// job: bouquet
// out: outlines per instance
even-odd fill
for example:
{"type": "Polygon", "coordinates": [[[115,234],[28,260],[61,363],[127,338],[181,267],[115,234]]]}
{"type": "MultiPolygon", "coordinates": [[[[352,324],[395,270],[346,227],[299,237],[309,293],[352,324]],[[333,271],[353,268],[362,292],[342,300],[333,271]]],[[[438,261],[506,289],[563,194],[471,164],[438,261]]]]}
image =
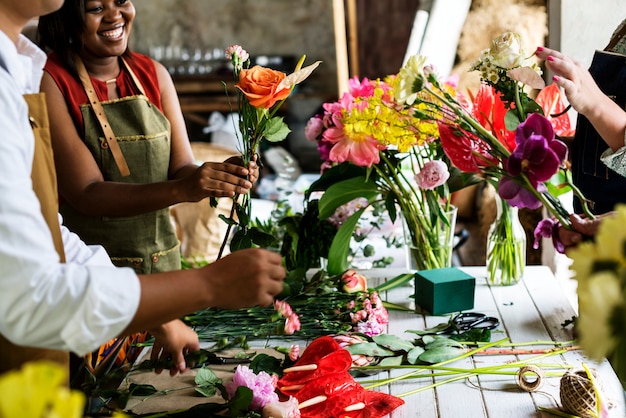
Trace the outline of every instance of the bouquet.
{"type": "MultiPolygon", "coordinates": [[[[506,33],[493,40],[491,49],[485,51],[473,68],[481,71],[483,84],[472,105],[455,97],[444,89],[435,72],[427,65],[424,57],[412,56],[397,77],[396,84],[405,105],[413,107],[419,119],[433,122],[437,124],[443,150],[454,166],[465,172],[479,174],[496,187],[501,198],[513,207],[536,209],[542,206],[555,218],[541,223],[535,231],[535,237],[551,236],[555,239],[559,224],[571,228],[569,214],[563,207],[555,193],[550,191],[550,181],[559,172],[562,183],[558,187],[569,187],[584,202],[584,198],[571,182],[566,145],[556,137],[554,126],[564,126],[558,115],[545,116],[543,108],[523,91],[527,85],[539,89],[543,84],[536,66],[527,63],[518,34],[506,33]]],[[[540,101],[552,112],[558,101],[558,90],[551,89],[546,91],[540,101]]],[[[592,216],[586,207],[587,216],[592,216]]]]}
{"type": "MultiPolygon", "coordinates": [[[[375,80],[352,78],[349,82],[350,89],[336,102],[323,104],[324,113],[310,118],[305,132],[308,139],[317,142],[322,160],[322,176],[309,189],[308,194],[324,190],[319,202],[319,215],[323,220],[333,215],[339,207],[357,198],[364,198],[368,203],[343,222],[329,250],[328,271],[333,275],[346,270],[351,237],[360,218],[368,206],[383,202],[392,222],[401,214],[406,227],[409,244],[413,250],[419,270],[450,266],[451,242],[454,226],[447,215],[453,209],[450,198],[451,192],[471,183],[470,176],[465,176],[451,165],[441,146],[436,121],[421,118],[414,107],[403,106],[394,83],[396,76],[390,76],[383,80],[375,80]]],[[[451,97],[456,95],[453,80],[438,87],[451,97]]]]}
{"type": "MultiPolygon", "coordinates": [[[[305,80],[320,63],[319,61],[302,69],[305,56],[300,59],[294,72],[288,76],[282,72],[257,65],[250,68],[249,54],[240,45],[233,45],[226,49],[226,57],[232,63],[238,98],[239,130],[241,134],[241,150],[243,163],[246,167],[258,154],[258,149],[263,139],[272,142],[283,141],[290,131],[282,117],[276,115],[278,110],[291,93],[296,85],[305,80]]],[[[243,196],[234,196],[230,217],[220,216],[229,225],[218,256],[220,258],[229,239],[231,240],[230,247],[232,251],[244,248],[250,248],[254,244],[266,247],[274,240],[272,236],[255,228],[249,228],[251,209],[251,197],[249,193],[243,196]],[[237,231],[231,239],[230,234],[233,227],[237,227],[237,231]]],[[[212,199],[211,206],[217,206],[217,199],[212,199]]]]}
{"type": "Polygon", "coordinates": [[[626,243],[626,231],[624,227],[626,220],[626,205],[617,205],[614,216],[608,216],[602,221],[594,242],[588,241],[580,244],[567,254],[573,259],[572,269],[575,273],[574,277],[578,282],[577,288],[579,307],[579,316],[576,323],[580,345],[591,358],[598,361],[608,357],[623,385],[626,389],[626,336],[623,331],[626,318],[626,257],[624,250],[626,243]]]}

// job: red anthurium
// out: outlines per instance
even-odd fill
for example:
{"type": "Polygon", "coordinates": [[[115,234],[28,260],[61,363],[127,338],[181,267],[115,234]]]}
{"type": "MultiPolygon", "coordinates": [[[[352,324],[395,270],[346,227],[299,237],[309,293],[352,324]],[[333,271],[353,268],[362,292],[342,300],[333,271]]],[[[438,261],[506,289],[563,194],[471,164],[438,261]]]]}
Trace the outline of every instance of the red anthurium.
{"type": "Polygon", "coordinates": [[[302,356],[295,364],[294,368],[317,365],[313,370],[291,371],[285,368],[285,373],[278,383],[279,390],[288,395],[296,397],[300,405],[300,412],[302,417],[331,418],[337,417],[360,418],[372,418],[383,417],[404,403],[402,399],[386,394],[365,389],[347,372],[352,363],[351,356],[347,350],[341,348],[339,344],[330,336],[324,336],[316,339],[306,348],[302,356]]]}
{"type": "Polygon", "coordinates": [[[490,147],[479,138],[461,129],[457,126],[437,121],[442,146],[445,153],[453,164],[460,170],[465,172],[480,173],[482,167],[496,165],[497,161],[490,153],[490,147]]]}
{"type": "Polygon", "coordinates": [[[505,117],[507,110],[501,98],[501,94],[496,91],[493,87],[482,83],[473,101],[473,115],[482,126],[491,131],[494,136],[511,152],[515,147],[515,132],[507,130],[505,126],[505,117]]]}
{"type": "Polygon", "coordinates": [[[535,100],[542,108],[545,116],[546,116],[552,125],[557,136],[566,137],[574,135],[574,129],[572,129],[570,119],[568,114],[564,112],[566,107],[563,102],[561,92],[558,86],[553,83],[541,90],[538,94],[535,100]],[[561,115],[555,117],[551,115],[561,115]]]}

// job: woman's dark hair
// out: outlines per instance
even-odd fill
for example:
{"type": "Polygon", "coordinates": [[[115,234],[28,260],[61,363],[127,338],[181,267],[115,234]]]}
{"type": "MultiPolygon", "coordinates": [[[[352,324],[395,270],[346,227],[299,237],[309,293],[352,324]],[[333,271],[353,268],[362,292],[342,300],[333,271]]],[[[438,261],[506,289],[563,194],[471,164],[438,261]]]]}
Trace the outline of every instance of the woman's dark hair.
{"type": "Polygon", "coordinates": [[[74,54],[78,54],[82,48],[82,43],[81,36],[85,28],[85,7],[84,0],[65,0],[63,6],[58,10],[50,14],[39,17],[37,42],[42,49],[47,52],[55,52],[62,63],[67,68],[75,75],[78,75],[74,61],[74,54]]]}

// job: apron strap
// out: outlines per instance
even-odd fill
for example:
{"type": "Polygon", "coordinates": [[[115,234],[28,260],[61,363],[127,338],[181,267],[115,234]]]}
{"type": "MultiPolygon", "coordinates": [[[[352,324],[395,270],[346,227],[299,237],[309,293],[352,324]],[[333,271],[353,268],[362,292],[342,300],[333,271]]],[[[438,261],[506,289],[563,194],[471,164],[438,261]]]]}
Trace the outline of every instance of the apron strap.
{"type": "Polygon", "coordinates": [[[99,100],[83,62],[78,56],[75,56],[75,61],[77,68],[79,77],[82,83],[96,117],[98,120],[118,168],[123,177],[129,176],[130,172],[128,166],[107,118],[102,105],[99,100]]]}
{"type": "Polygon", "coordinates": [[[144,90],[142,85],[135,73],[122,56],[121,60],[128,72],[137,88],[140,92],[142,95],[146,96],[145,90],[144,90]]]}

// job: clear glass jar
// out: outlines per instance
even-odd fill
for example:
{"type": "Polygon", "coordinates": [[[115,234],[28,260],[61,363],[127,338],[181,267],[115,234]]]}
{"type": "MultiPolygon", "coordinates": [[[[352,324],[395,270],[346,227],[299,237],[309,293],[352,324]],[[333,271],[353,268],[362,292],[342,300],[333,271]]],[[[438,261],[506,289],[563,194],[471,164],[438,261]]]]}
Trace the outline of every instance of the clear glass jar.
{"type": "Polygon", "coordinates": [[[487,276],[491,285],[512,285],[518,283],[522,277],[526,261],[526,233],[519,219],[518,208],[511,206],[500,197],[496,197],[497,213],[495,220],[490,226],[487,237],[486,258],[487,276]]]}

